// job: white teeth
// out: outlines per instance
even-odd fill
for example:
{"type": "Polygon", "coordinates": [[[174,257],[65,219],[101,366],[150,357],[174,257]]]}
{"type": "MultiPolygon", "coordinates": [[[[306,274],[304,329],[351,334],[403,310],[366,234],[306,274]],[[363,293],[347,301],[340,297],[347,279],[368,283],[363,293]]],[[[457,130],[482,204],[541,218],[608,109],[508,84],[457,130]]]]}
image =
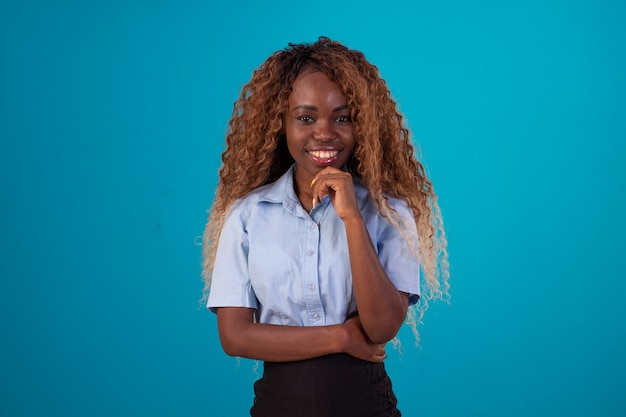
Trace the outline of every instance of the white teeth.
{"type": "Polygon", "coordinates": [[[324,159],[329,159],[337,155],[339,151],[311,151],[310,154],[315,157],[317,158],[324,159]]]}

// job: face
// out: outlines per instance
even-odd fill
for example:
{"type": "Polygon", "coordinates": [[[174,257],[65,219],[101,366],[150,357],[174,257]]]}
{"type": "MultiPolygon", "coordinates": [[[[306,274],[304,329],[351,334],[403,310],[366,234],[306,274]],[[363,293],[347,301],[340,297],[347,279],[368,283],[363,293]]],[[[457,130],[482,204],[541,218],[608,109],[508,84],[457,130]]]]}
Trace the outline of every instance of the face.
{"type": "Polygon", "coordinates": [[[285,130],[287,143],[289,151],[296,163],[296,179],[305,183],[309,183],[318,171],[325,167],[330,166],[340,169],[348,160],[352,153],[355,143],[351,118],[346,99],[338,85],[329,79],[327,75],[322,72],[313,72],[299,76],[293,84],[291,93],[288,100],[288,109],[285,116],[285,130]]]}

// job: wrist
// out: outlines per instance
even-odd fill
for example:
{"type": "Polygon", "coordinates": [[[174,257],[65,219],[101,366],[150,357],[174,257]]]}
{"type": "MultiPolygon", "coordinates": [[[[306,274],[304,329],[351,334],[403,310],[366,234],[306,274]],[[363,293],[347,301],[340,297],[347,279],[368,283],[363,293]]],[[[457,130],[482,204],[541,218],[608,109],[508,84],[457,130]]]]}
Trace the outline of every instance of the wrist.
{"type": "Polygon", "coordinates": [[[353,227],[363,227],[365,224],[364,220],[360,212],[357,211],[356,213],[342,217],[341,220],[343,221],[344,225],[346,228],[353,227]]]}
{"type": "Polygon", "coordinates": [[[334,353],[343,353],[347,352],[348,340],[349,342],[348,330],[345,323],[343,324],[339,324],[331,327],[332,335],[331,340],[333,341],[332,345],[332,349],[334,353]]]}

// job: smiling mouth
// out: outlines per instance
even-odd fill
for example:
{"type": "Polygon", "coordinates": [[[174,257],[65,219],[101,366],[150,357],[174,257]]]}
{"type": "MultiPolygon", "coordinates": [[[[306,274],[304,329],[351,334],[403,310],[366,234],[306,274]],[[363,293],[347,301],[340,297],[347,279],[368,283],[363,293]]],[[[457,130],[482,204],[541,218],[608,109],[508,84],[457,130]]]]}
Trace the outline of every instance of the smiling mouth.
{"type": "Polygon", "coordinates": [[[339,152],[335,150],[322,150],[320,151],[309,151],[308,154],[314,158],[317,159],[323,160],[327,160],[335,158],[338,154],[339,152]]]}
{"type": "Polygon", "coordinates": [[[309,157],[313,163],[319,166],[327,166],[332,164],[338,159],[339,151],[337,150],[312,150],[307,152],[309,157]]]}

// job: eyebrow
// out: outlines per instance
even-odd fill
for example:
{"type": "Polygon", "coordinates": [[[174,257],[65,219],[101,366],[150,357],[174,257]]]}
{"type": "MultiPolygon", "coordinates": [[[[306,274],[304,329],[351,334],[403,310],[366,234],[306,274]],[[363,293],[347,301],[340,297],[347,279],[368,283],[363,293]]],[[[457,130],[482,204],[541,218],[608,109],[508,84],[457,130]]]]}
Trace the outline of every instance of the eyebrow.
{"type": "MultiPolygon", "coordinates": [[[[318,111],[317,107],[309,105],[298,105],[292,109],[292,111],[299,110],[297,109],[302,109],[312,111],[318,111]]],[[[350,108],[346,105],[342,105],[337,107],[333,109],[333,113],[336,112],[344,110],[348,110],[350,108]]]]}

